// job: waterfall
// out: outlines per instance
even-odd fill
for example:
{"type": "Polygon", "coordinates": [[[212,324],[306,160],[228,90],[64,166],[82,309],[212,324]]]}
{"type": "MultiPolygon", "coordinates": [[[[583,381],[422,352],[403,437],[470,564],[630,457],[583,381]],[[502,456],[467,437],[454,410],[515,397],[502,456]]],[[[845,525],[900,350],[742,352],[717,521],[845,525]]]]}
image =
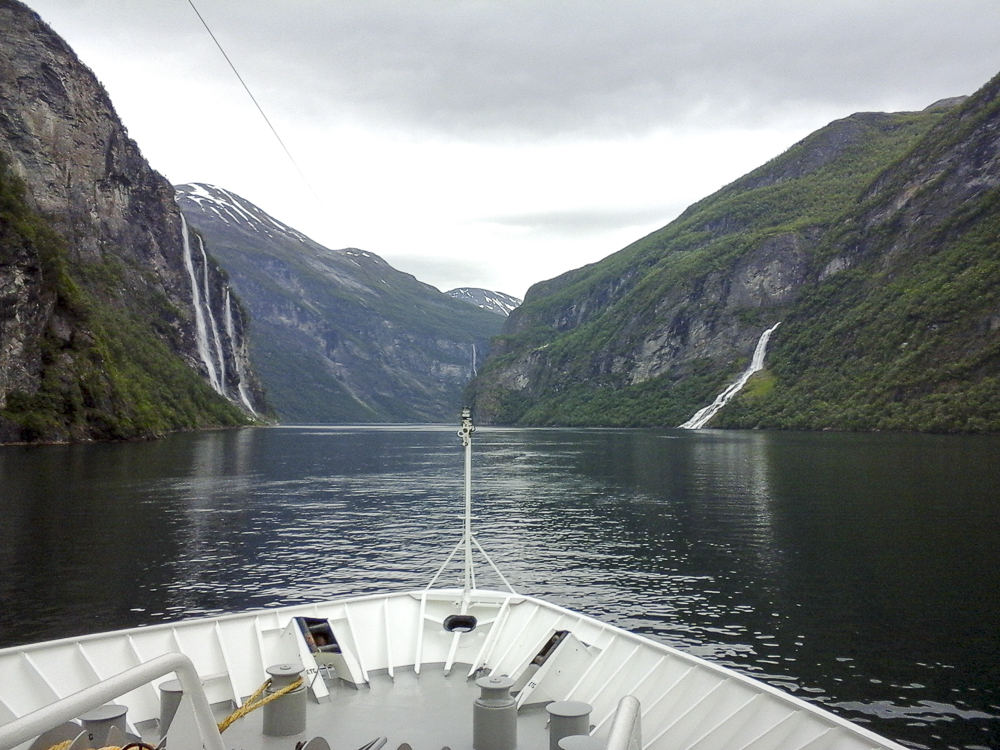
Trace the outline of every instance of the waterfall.
{"type": "MultiPolygon", "coordinates": [[[[212,389],[226,397],[226,356],[222,336],[211,306],[211,292],[209,262],[202,238],[198,237],[202,265],[202,278],[199,284],[191,248],[190,235],[185,217],[181,212],[183,246],[185,267],[190,278],[196,325],[196,341],[199,355],[205,366],[212,389]]],[[[223,308],[225,333],[228,338],[236,373],[239,398],[252,415],[257,413],[253,407],[246,384],[245,368],[237,350],[237,341],[232,312],[230,288],[227,283],[223,288],[223,308]]]]}
{"type": "Polygon", "coordinates": [[[200,236],[198,238],[203,264],[204,305],[213,339],[218,360],[219,373],[218,377],[219,387],[215,389],[221,394],[225,396],[226,384],[225,359],[220,333],[212,309],[210,300],[209,265],[203,242],[200,236]]]}
{"type": "Polygon", "coordinates": [[[762,333],[757,344],[749,367],[709,405],[696,412],[693,417],[678,427],[685,429],[701,429],[727,404],[729,400],[743,388],[753,374],[762,369],[767,346],[772,333],[780,325],[780,321],[762,333]]]}
{"type": "Polygon", "coordinates": [[[233,320],[231,297],[228,285],[225,290],[224,303],[224,311],[225,317],[224,321],[226,333],[229,338],[233,352],[233,356],[238,379],[237,387],[239,395],[243,403],[252,414],[257,414],[252,406],[246,386],[245,370],[242,359],[236,350],[236,343],[235,328],[233,320]]]}
{"type": "Polygon", "coordinates": [[[181,213],[182,233],[185,266],[191,282],[192,298],[196,323],[196,341],[199,355],[205,365],[211,386],[218,392],[222,393],[221,383],[211,353],[209,346],[207,326],[193,261],[187,223],[183,213],[181,213]]]}
{"type": "Polygon", "coordinates": [[[472,348],[472,377],[476,377],[478,373],[477,372],[477,352],[475,343],[473,341],[472,348]]]}

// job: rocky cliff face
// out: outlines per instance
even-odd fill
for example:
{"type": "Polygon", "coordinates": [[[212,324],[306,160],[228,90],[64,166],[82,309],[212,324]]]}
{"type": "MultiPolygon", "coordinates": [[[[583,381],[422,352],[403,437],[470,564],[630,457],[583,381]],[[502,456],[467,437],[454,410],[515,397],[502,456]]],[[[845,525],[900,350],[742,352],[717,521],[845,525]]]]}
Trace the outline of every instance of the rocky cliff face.
{"type": "Polygon", "coordinates": [[[251,334],[253,360],[266,386],[270,400],[283,421],[302,423],[391,422],[452,421],[461,405],[462,390],[488,352],[489,338],[500,331],[504,318],[455,299],[395,269],[375,254],[352,248],[332,250],[319,245],[241,197],[218,187],[197,184],[177,186],[178,201],[190,224],[204,236],[232,278],[235,288],[246,302],[254,322],[251,334]]]}
{"type": "MultiPolygon", "coordinates": [[[[134,436],[199,425],[240,422],[240,413],[213,399],[205,359],[199,354],[197,318],[191,275],[186,267],[181,219],[171,186],[148,165],[116,115],[105,91],[67,45],[30,10],[13,0],[1,0],[0,15],[0,154],[5,162],[4,183],[34,229],[8,222],[0,281],[2,311],[0,352],[0,401],[6,438],[51,439],[134,436]],[[34,240],[43,226],[50,240],[44,249],[34,240]],[[189,369],[190,379],[176,367],[189,369]]],[[[218,346],[233,372],[244,371],[249,404],[239,397],[238,388],[216,388],[245,409],[261,410],[263,401],[243,355],[245,318],[236,305],[231,336],[222,335],[218,346]]],[[[199,283],[215,290],[214,313],[220,321],[225,315],[226,279],[210,262],[199,283]]]]}
{"type": "MultiPolygon", "coordinates": [[[[943,132],[952,143],[955,123],[974,118],[967,104],[958,100],[917,113],[862,113],[831,124],[789,149],[786,153],[688,209],[678,220],[603,261],[531,288],[523,305],[513,311],[473,389],[480,418],[502,423],[551,424],[680,425],[746,366],[762,332],[778,321],[789,320],[775,335],[769,359],[801,357],[809,342],[798,341],[799,351],[782,348],[795,337],[797,316],[823,317],[812,294],[815,289],[834,289],[857,269],[862,257],[877,256],[884,265],[900,249],[884,248],[875,236],[891,232],[901,247],[908,247],[907,221],[922,226],[932,215],[954,216],[977,189],[990,189],[981,165],[996,141],[980,121],[981,137],[968,139],[961,154],[949,148],[933,159],[933,141],[943,132]],[[938,179],[925,175],[910,186],[891,166],[915,149],[938,165],[938,179]],[[939,186],[950,191],[953,200],[916,205],[939,186]],[[945,174],[966,175],[953,189],[945,174]],[[896,211],[907,204],[906,217],[896,211]]],[[[778,420],[770,423],[748,416],[739,425],[787,426],[778,420]]],[[[773,389],[776,382],[756,379],[773,389]]]]}

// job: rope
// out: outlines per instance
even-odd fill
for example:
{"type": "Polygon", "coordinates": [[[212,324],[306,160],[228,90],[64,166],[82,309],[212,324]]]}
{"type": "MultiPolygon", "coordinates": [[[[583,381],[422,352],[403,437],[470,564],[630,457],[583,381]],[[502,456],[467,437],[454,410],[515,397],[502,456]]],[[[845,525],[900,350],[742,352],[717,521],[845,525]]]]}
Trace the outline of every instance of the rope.
{"type": "Polygon", "coordinates": [[[263,698],[259,698],[271,684],[271,679],[267,680],[254,694],[249,697],[245,703],[228,717],[218,724],[220,733],[224,732],[231,724],[255,710],[302,686],[304,680],[300,677],[293,683],[263,698]]]}

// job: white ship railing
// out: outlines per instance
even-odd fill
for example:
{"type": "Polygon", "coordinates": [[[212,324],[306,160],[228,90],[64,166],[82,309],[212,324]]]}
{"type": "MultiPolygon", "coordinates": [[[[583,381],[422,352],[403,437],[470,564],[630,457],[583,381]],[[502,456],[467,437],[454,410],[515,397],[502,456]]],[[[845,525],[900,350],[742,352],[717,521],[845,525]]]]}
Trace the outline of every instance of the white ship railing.
{"type": "Polygon", "coordinates": [[[157,657],[37,710],[0,727],[0,750],[9,750],[64,722],[68,721],[172,672],[177,675],[185,696],[191,699],[195,721],[205,750],[226,750],[195,667],[188,657],[179,653],[169,653],[157,657]]]}

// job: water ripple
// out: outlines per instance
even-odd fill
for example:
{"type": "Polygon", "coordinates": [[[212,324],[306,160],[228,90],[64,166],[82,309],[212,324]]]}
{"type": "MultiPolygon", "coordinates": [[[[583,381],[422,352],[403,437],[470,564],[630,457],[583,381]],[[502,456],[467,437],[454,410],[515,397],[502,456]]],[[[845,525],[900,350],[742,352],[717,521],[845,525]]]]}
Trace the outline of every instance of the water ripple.
{"type": "MultiPolygon", "coordinates": [[[[504,430],[477,431],[474,512],[478,539],[515,587],[741,670],[916,747],[1000,747],[1000,608],[996,603],[999,481],[985,470],[1000,445],[995,441],[965,441],[944,458],[940,440],[900,438],[599,430],[504,430]],[[941,541],[951,529],[958,544],[941,541]],[[963,504],[950,502],[958,487],[963,504]]],[[[184,617],[426,585],[461,538],[462,457],[454,429],[310,428],[179,435],[155,445],[96,447],[70,462],[59,448],[31,453],[38,465],[15,463],[0,450],[0,477],[12,491],[6,528],[25,524],[22,537],[5,537],[0,594],[22,608],[0,613],[0,641],[13,642],[184,617]],[[97,544],[112,538],[128,556],[79,554],[81,537],[97,544]]],[[[501,588],[499,578],[482,567],[479,585],[501,588]]],[[[445,572],[450,584],[462,580],[457,559],[445,572]]]]}

